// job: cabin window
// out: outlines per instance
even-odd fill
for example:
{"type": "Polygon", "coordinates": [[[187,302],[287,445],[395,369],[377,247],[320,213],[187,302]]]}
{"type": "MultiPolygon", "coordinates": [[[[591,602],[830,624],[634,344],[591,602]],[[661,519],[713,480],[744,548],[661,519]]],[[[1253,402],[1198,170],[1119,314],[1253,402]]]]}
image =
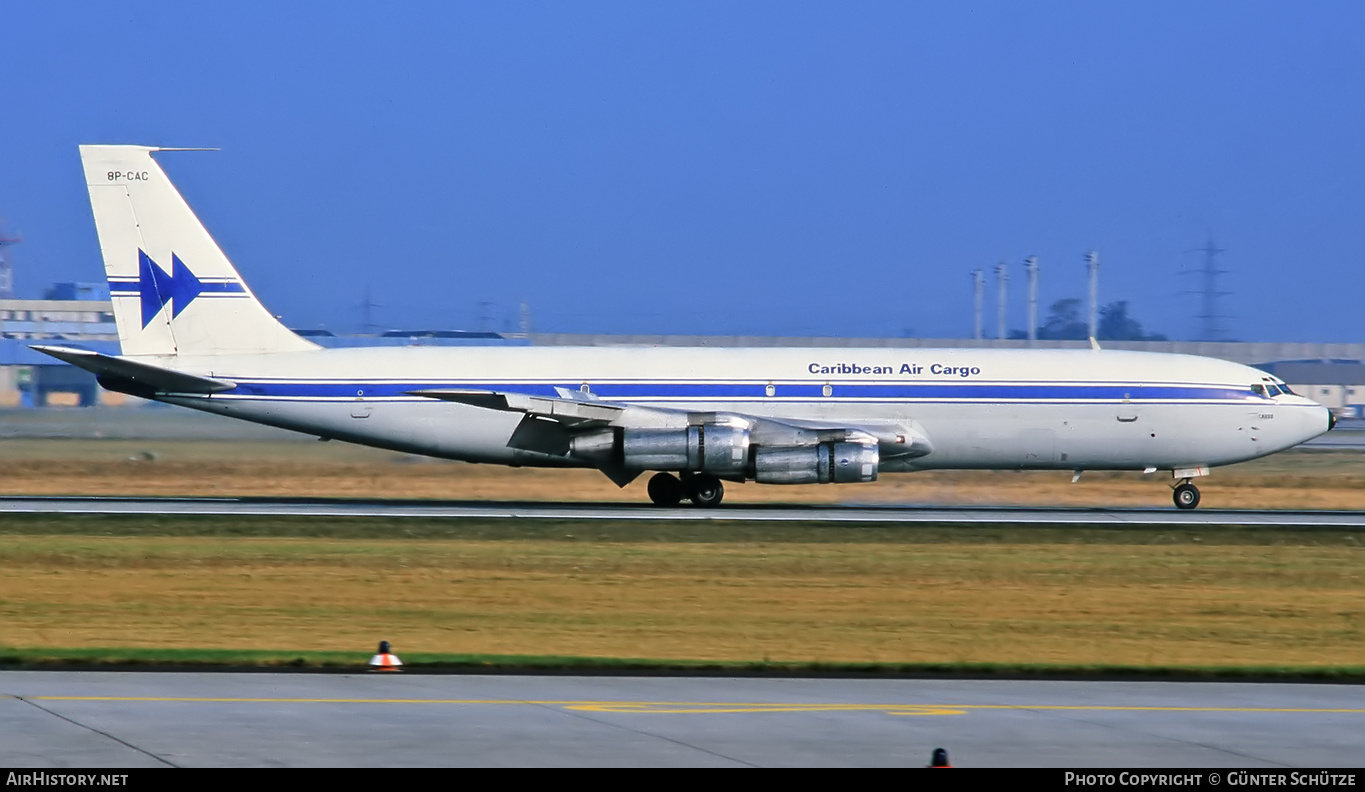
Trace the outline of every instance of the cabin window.
{"type": "Polygon", "coordinates": [[[1254,393],[1263,397],[1267,395],[1266,390],[1263,384],[1258,383],[1252,385],[1251,389],[1254,393]]]}

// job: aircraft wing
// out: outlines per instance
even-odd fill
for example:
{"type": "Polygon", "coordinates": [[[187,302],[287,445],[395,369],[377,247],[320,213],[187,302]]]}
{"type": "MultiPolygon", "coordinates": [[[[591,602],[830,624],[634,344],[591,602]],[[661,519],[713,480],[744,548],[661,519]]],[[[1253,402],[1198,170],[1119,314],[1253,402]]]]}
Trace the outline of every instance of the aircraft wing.
{"type": "Polygon", "coordinates": [[[772,446],[797,447],[829,442],[849,442],[878,445],[883,457],[909,456],[916,457],[928,454],[932,449],[928,438],[915,422],[869,420],[850,423],[774,418],[735,412],[694,411],[622,404],[581,396],[577,392],[560,389],[561,399],[511,392],[459,389],[428,389],[407,392],[413,395],[504,411],[524,413],[525,417],[508,443],[510,447],[562,456],[569,453],[573,435],[608,426],[627,428],[682,428],[700,425],[719,425],[748,428],[754,443],[772,446]]]}
{"type": "MultiPolygon", "coordinates": [[[[510,448],[563,457],[570,453],[574,435],[613,425],[621,425],[628,412],[644,409],[586,399],[569,397],[569,391],[560,390],[562,398],[551,398],[513,392],[459,389],[424,389],[406,392],[412,395],[502,411],[523,413],[523,417],[506,444],[510,448]]],[[[637,478],[640,472],[609,463],[599,464],[599,469],[621,488],[637,478]]]]}
{"type": "Polygon", "coordinates": [[[106,387],[124,392],[147,391],[159,393],[179,393],[210,394],[230,390],[238,386],[235,382],[181,372],[123,358],[110,356],[89,350],[72,347],[33,345],[33,349],[94,373],[106,387]]]}
{"type": "Polygon", "coordinates": [[[482,408],[525,413],[529,416],[548,419],[569,427],[585,428],[590,425],[595,426],[605,425],[620,418],[628,407],[595,401],[587,401],[564,398],[551,398],[511,392],[451,389],[427,389],[407,392],[412,395],[465,404],[482,408]]]}

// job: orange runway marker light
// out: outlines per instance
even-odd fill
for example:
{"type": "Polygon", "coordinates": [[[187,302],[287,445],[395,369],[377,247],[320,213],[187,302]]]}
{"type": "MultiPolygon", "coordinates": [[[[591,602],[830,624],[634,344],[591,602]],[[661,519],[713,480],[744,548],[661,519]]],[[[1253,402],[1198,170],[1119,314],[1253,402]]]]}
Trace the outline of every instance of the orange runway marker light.
{"type": "Polygon", "coordinates": [[[380,641],[377,654],[373,656],[369,662],[370,671],[389,672],[396,672],[401,670],[402,662],[397,656],[391,653],[389,641],[380,641]]]}

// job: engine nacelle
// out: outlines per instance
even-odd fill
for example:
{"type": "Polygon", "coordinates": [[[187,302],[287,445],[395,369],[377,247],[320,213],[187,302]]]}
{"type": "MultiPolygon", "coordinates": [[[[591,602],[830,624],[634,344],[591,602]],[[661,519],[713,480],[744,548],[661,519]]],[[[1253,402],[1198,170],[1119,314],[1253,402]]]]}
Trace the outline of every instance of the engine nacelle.
{"type": "Polygon", "coordinates": [[[625,429],[622,434],[622,461],[626,467],[653,470],[693,471],[727,475],[742,474],[747,466],[750,442],[748,429],[714,425],[702,425],[678,429],[625,429]]]}
{"type": "Polygon", "coordinates": [[[870,482],[877,480],[880,458],[878,446],[841,442],[799,447],[759,447],[754,454],[756,480],[761,483],[779,484],[848,483],[870,482]]]}
{"type": "Polygon", "coordinates": [[[718,425],[700,425],[679,429],[637,429],[609,430],[575,437],[571,446],[573,454],[600,461],[615,458],[625,467],[644,470],[704,472],[719,475],[743,475],[747,467],[750,447],[749,429],[718,425]]]}

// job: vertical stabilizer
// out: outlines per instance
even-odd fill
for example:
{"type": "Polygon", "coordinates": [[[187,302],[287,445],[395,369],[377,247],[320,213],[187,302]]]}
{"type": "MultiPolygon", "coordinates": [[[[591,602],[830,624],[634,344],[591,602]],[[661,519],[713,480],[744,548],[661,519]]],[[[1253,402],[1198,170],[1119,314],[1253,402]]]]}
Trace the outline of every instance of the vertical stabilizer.
{"type": "Polygon", "coordinates": [[[80,151],[124,355],[204,355],[299,351],[317,348],[284,327],[258,301],[151,155],[158,147],[84,145],[80,151]]]}

